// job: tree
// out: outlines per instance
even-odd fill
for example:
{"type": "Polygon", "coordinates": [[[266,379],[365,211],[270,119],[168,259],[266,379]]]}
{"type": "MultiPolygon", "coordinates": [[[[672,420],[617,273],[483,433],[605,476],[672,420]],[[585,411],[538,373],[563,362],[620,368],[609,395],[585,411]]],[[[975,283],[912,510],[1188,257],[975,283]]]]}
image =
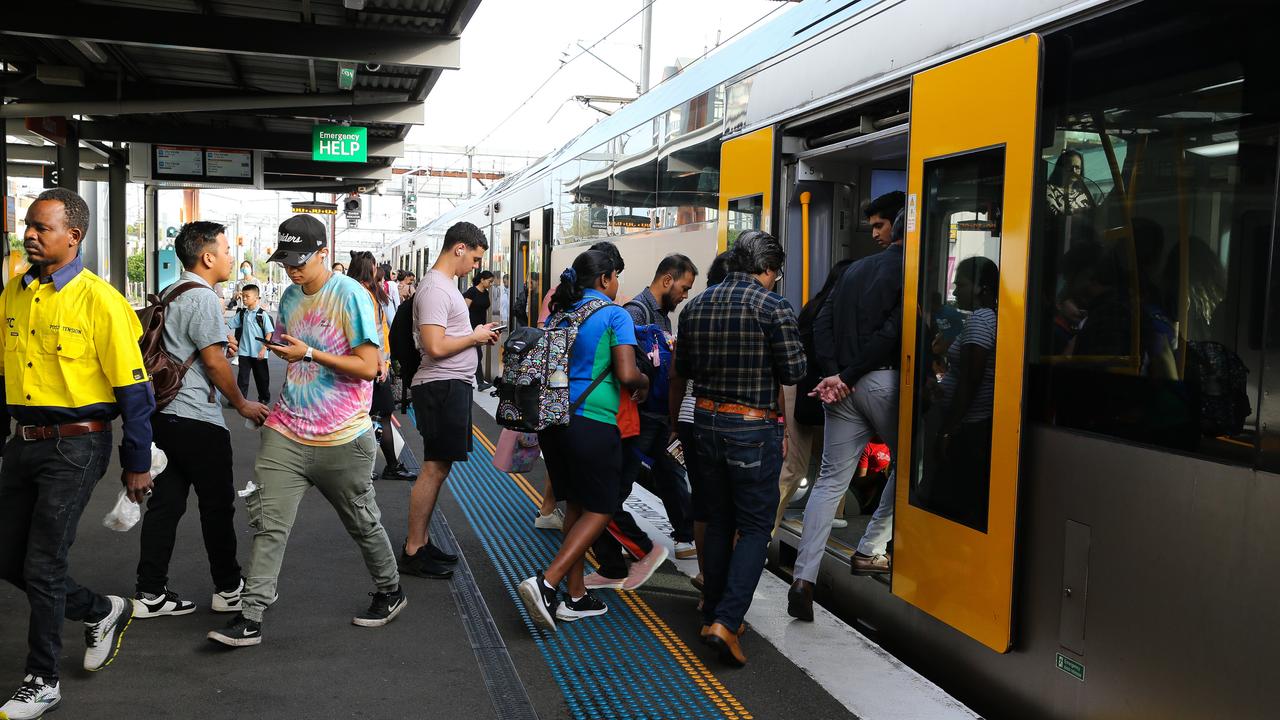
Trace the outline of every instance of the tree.
{"type": "Polygon", "coordinates": [[[131,282],[140,283],[145,281],[146,269],[146,260],[145,253],[138,253],[127,257],[127,279],[131,282]]]}

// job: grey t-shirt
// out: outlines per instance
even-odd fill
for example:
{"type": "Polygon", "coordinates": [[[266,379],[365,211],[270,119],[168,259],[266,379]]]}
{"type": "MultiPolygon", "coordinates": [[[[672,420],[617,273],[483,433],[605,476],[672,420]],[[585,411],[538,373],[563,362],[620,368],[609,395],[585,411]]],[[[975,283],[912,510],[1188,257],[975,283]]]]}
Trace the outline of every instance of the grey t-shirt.
{"type": "MultiPolygon", "coordinates": [[[[468,337],[474,332],[470,322],[469,309],[454,279],[437,270],[433,269],[425,273],[413,299],[414,325],[416,332],[424,325],[436,325],[444,328],[446,337],[468,337]]],[[[469,347],[456,354],[439,360],[432,359],[423,348],[421,364],[411,383],[415,385],[442,380],[461,380],[474,384],[474,376],[477,366],[477,354],[474,348],[469,347]]]]}
{"type": "MultiPolygon", "coordinates": [[[[177,282],[162,291],[162,297],[167,296],[176,286],[189,281],[197,282],[204,287],[190,289],[174,300],[168,307],[165,320],[164,339],[166,351],[180,362],[184,362],[194,353],[211,345],[225,345],[228,333],[219,297],[209,289],[208,283],[193,273],[184,271],[177,282]]],[[[185,418],[212,423],[224,428],[226,424],[216,396],[210,401],[211,384],[203,364],[197,356],[184,377],[182,388],[172,401],[159,412],[185,418]]]]}

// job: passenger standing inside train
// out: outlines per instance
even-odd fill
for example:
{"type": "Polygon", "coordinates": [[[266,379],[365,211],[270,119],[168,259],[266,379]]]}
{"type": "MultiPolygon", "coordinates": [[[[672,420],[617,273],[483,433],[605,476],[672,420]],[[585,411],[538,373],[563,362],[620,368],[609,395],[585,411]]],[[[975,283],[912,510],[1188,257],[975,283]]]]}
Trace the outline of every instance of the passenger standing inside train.
{"type": "MultiPolygon", "coordinates": [[[[811,622],[813,590],[836,510],[848,489],[859,457],[872,437],[878,434],[895,454],[898,422],[898,371],[902,315],[903,225],[904,193],[897,191],[876,198],[864,209],[874,238],[885,250],[850,265],[818,314],[814,330],[814,342],[822,380],[812,392],[824,402],[825,422],[822,465],[806,503],[805,520],[794,572],[795,580],[789,592],[788,614],[811,622]]],[[[894,475],[891,471],[880,502],[851,562],[854,574],[889,572],[887,545],[892,535],[894,475]]]]}
{"type": "Polygon", "coordinates": [[[254,531],[248,573],[241,599],[241,612],[223,628],[209,632],[208,639],[234,648],[261,644],[264,612],[275,600],[286,547],[302,499],[310,487],[317,486],[359,548],[376,590],[369,608],[351,620],[360,627],[381,627],[393,620],[408,602],[400,587],[394,552],[382,522],[370,476],[377,449],[369,413],[373,379],[378,375],[380,334],[370,293],[356,281],[329,269],[326,227],[312,215],[296,215],[280,224],[276,250],[268,261],[281,263],[292,283],[281,296],[278,327],[284,344],[271,344],[270,350],[288,363],[283,390],[262,431],[262,443],[255,465],[255,490],[246,497],[247,514],[254,531]]]}
{"type": "MultiPolygon", "coordinates": [[[[494,281],[494,273],[485,269],[472,278],[472,287],[462,294],[465,303],[468,309],[470,321],[473,328],[481,326],[487,322],[491,299],[488,291],[494,281]]],[[[492,385],[483,379],[482,370],[484,360],[483,345],[475,348],[477,359],[477,365],[475,375],[477,387],[481,391],[490,389],[492,385]]]]}
{"type": "Polygon", "coordinates": [[[121,480],[133,502],[141,502],[151,490],[151,415],[156,404],[138,343],[142,331],[137,315],[118,291],[83,267],[79,253],[92,219],[86,202],[73,191],[60,188],[43,191],[27,211],[22,242],[32,269],[9,283],[0,298],[7,325],[0,403],[0,431],[7,440],[11,416],[18,422],[17,435],[5,445],[0,472],[0,576],[27,594],[30,609],[24,682],[0,710],[8,718],[36,718],[60,704],[59,670],[64,619],[82,622],[86,644],[83,667],[92,673],[114,660],[123,634],[135,614],[131,599],[101,595],[77,584],[68,573],[68,556],[83,509],[110,462],[113,417],[122,416],[123,438],[120,448],[121,480]]]}
{"type": "Polygon", "coordinates": [[[457,280],[476,271],[489,245],[483,232],[469,222],[458,222],[448,229],[438,258],[431,269],[425,273],[414,297],[414,325],[418,331],[423,359],[410,387],[419,432],[424,440],[424,457],[419,477],[411,492],[408,533],[400,560],[401,572],[420,577],[443,579],[451,576],[458,556],[430,543],[428,527],[439,493],[455,462],[465,461],[472,448],[472,427],[471,416],[478,348],[495,343],[498,337],[492,323],[473,326],[468,306],[457,286],[457,280]]]}
{"type": "Polygon", "coordinates": [[[622,392],[645,395],[649,380],[637,369],[634,351],[634,325],[628,313],[614,303],[620,282],[613,257],[601,251],[586,250],[563,273],[552,298],[549,325],[569,324],[571,313],[579,315],[577,334],[569,353],[569,398],[574,409],[568,425],[552,425],[538,434],[556,497],[565,501],[564,540],[551,564],[519,585],[518,592],[535,624],[554,632],[557,620],[568,621],[605,614],[607,606],[586,589],[583,571],[585,553],[609,523],[617,506],[622,462],[621,438],[616,422],[622,392]],[[560,602],[558,588],[562,580],[567,582],[568,596],[560,602]]]}
{"type": "Polygon", "coordinates": [[[786,255],[779,241],[765,231],[744,231],[731,250],[730,272],[725,281],[689,302],[680,315],[680,342],[676,357],[679,375],[694,381],[697,466],[707,492],[709,516],[704,549],[704,639],[718,650],[721,660],[739,666],[747,662],[738,639],[764,564],[779,496],[778,477],[782,461],[783,426],[778,423],[778,386],[793,385],[805,375],[806,361],[791,304],[771,290],[782,275],[786,255]]]}

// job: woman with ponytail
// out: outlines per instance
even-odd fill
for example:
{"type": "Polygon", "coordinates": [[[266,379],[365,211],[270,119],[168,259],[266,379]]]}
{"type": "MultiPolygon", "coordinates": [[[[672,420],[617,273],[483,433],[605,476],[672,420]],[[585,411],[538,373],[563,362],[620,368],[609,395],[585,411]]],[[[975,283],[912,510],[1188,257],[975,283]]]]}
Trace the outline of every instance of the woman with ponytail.
{"type": "Polygon", "coordinates": [[[550,302],[549,327],[568,326],[575,317],[580,321],[573,346],[569,350],[569,397],[576,408],[568,425],[553,426],[538,434],[555,497],[566,502],[563,545],[549,566],[520,584],[519,593],[536,625],[555,631],[555,620],[569,621],[604,614],[608,607],[584,588],[584,555],[611,519],[617,504],[622,458],[622,446],[616,422],[621,391],[645,395],[649,382],[636,366],[634,324],[625,309],[613,303],[620,287],[615,259],[600,250],[586,250],[562,274],[550,302]],[[558,589],[562,580],[567,582],[567,595],[561,602],[558,589]]]}

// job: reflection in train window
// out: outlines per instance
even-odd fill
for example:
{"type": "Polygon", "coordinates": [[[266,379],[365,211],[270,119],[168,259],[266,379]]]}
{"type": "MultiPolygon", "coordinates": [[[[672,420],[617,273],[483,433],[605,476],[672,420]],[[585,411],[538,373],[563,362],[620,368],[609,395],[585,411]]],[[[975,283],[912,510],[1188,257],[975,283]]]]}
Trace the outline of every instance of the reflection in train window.
{"type": "Polygon", "coordinates": [[[1005,153],[1002,147],[924,163],[923,227],[920,238],[920,316],[915,343],[917,359],[909,501],[913,505],[984,532],[987,524],[996,352],[996,337],[1005,153]]]}
{"type": "Polygon", "coordinates": [[[731,248],[739,235],[748,230],[762,229],[763,197],[762,193],[750,196],[733,199],[728,202],[728,235],[727,246],[731,248]]]}
{"type": "Polygon", "coordinates": [[[1271,243],[1277,136],[1269,67],[1249,74],[1240,47],[1223,47],[1212,62],[1184,61],[1169,49],[1185,46],[1167,38],[1148,44],[1092,47],[1083,29],[1077,38],[1058,37],[1048,48],[1041,173],[1043,205],[1036,214],[1029,307],[1029,417],[1041,422],[1251,464],[1258,441],[1258,409],[1264,300],[1271,243]]]}

